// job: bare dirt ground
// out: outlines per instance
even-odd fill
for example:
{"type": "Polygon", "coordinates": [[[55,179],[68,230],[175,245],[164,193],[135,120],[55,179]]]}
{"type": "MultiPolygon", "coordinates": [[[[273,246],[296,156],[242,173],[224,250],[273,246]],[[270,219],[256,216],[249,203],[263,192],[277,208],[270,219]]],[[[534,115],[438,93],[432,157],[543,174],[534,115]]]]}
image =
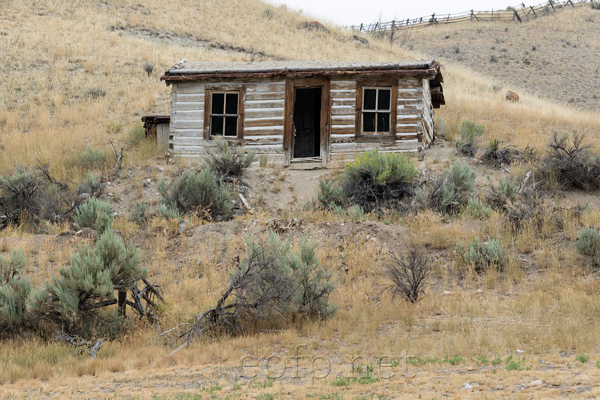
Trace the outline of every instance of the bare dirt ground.
{"type": "MultiPolygon", "coordinates": [[[[597,367],[591,362],[584,364],[573,362],[570,356],[551,358],[523,355],[528,361],[527,371],[507,371],[504,366],[481,366],[472,361],[459,365],[428,365],[421,367],[387,365],[375,370],[372,381],[338,386],[339,376],[352,376],[353,357],[337,357],[335,353],[327,350],[309,350],[296,359],[293,349],[283,349],[278,352],[268,365],[266,359],[245,358],[234,364],[225,365],[221,364],[196,365],[156,368],[151,367],[112,373],[108,372],[93,376],[52,378],[46,381],[22,380],[15,384],[7,384],[0,387],[0,396],[7,399],[106,399],[110,398],[225,399],[250,398],[303,399],[307,398],[338,399],[386,398],[395,399],[433,398],[474,399],[594,399],[600,397],[600,378],[597,367]]],[[[365,362],[361,360],[354,360],[355,366],[365,362]]]]}

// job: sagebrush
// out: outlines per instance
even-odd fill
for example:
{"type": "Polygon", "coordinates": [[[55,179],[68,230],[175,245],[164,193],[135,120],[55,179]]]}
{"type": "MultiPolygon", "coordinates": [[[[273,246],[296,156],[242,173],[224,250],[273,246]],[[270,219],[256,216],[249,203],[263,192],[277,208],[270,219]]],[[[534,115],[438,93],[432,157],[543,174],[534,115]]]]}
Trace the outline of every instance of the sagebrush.
{"type": "MultiPolygon", "coordinates": [[[[161,203],[165,205],[167,209],[177,209],[181,214],[192,213],[205,213],[216,219],[228,218],[231,214],[233,207],[232,201],[234,196],[233,191],[229,184],[217,180],[215,175],[210,169],[204,169],[198,173],[191,171],[185,172],[169,185],[162,179],[158,185],[158,190],[162,198],[161,203]]],[[[159,213],[163,214],[160,210],[159,213]]]]}
{"type": "Polygon", "coordinates": [[[413,195],[413,182],[419,173],[412,161],[405,154],[391,153],[381,153],[376,149],[359,154],[354,161],[347,164],[341,177],[341,182],[345,196],[351,203],[360,205],[367,212],[384,207],[394,207],[394,202],[413,195]]]}

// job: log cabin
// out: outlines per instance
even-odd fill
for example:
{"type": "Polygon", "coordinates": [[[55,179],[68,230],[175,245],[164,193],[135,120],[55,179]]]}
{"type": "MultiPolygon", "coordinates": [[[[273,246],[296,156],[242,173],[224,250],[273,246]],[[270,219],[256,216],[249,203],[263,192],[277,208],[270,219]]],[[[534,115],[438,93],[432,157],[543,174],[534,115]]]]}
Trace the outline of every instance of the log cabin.
{"type": "Polygon", "coordinates": [[[420,152],[434,141],[433,109],[445,104],[442,86],[443,79],[439,64],[432,60],[401,63],[383,62],[222,62],[189,62],[183,60],[165,72],[161,79],[171,86],[171,107],[169,133],[169,156],[198,161],[207,147],[215,144],[214,140],[226,140],[232,144],[242,145],[256,154],[266,154],[271,161],[288,166],[294,163],[316,163],[326,168],[331,162],[352,159],[358,153],[375,148],[385,152],[420,152]]]}

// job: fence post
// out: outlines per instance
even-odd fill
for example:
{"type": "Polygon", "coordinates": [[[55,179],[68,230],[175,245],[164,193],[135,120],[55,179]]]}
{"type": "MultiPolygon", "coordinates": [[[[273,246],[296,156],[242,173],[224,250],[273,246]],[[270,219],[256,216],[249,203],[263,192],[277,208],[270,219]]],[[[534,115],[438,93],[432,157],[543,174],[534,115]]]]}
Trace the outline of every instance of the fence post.
{"type": "Polygon", "coordinates": [[[474,21],[473,20],[474,15],[474,11],[472,8],[470,11],[470,22],[474,21]]]}
{"type": "Polygon", "coordinates": [[[517,10],[514,9],[513,12],[514,13],[513,18],[513,22],[515,19],[515,18],[521,23],[522,23],[522,19],[521,18],[518,14],[517,10]]]}
{"type": "Polygon", "coordinates": [[[537,17],[537,15],[533,7],[531,5],[530,8],[533,13],[535,17],[536,19],[537,17]]]}
{"type": "Polygon", "coordinates": [[[449,12],[447,19],[447,25],[449,22],[450,14],[449,12]]]}
{"type": "Polygon", "coordinates": [[[528,15],[525,11],[526,7],[524,4],[524,3],[522,3],[522,9],[524,14],[527,19],[528,21],[529,19],[528,15]]]}
{"type": "Polygon", "coordinates": [[[553,2],[552,0],[548,0],[549,3],[553,10],[554,11],[556,11],[554,5],[553,6],[553,2]]]}
{"type": "Polygon", "coordinates": [[[493,22],[493,9],[492,7],[491,16],[491,22],[493,22]]]}
{"type": "Polygon", "coordinates": [[[393,20],[392,23],[390,37],[390,43],[393,44],[394,37],[395,31],[395,20],[393,20]]]}

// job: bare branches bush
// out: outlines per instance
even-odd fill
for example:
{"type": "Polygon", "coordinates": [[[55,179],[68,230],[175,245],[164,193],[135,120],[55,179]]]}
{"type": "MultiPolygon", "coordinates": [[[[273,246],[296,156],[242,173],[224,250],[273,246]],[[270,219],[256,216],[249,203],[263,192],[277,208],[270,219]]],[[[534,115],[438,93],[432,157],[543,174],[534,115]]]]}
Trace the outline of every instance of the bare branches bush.
{"type": "Polygon", "coordinates": [[[206,146],[206,161],[207,165],[214,173],[218,180],[238,178],[242,176],[244,169],[248,168],[255,160],[255,155],[252,151],[245,152],[241,146],[230,146],[226,140],[215,140],[216,147],[212,147],[206,146]]]}
{"type": "Polygon", "coordinates": [[[424,253],[422,249],[412,248],[408,253],[402,256],[395,254],[391,255],[391,260],[386,266],[386,275],[391,282],[387,289],[392,294],[392,298],[399,296],[412,303],[416,303],[419,299],[420,295],[424,292],[424,286],[431,274],[431,270],[428,258],[424,253]]]}
{"type": "Polygon", "coordinates": [[[560,136],[555,132],[549,144],[549,152],[542,160],[539,168],[543,180],[547,187],[552,185],[552,181],[555,180],[559,188],[565,190],[580,189],[588,191],[594,190],[600,188],[600,155],[594,155],[590,152],[593,146],[591,143],[586,143],[586,138],[585,134],[576,132],[571,135],[567,134],[560,136]]]}

